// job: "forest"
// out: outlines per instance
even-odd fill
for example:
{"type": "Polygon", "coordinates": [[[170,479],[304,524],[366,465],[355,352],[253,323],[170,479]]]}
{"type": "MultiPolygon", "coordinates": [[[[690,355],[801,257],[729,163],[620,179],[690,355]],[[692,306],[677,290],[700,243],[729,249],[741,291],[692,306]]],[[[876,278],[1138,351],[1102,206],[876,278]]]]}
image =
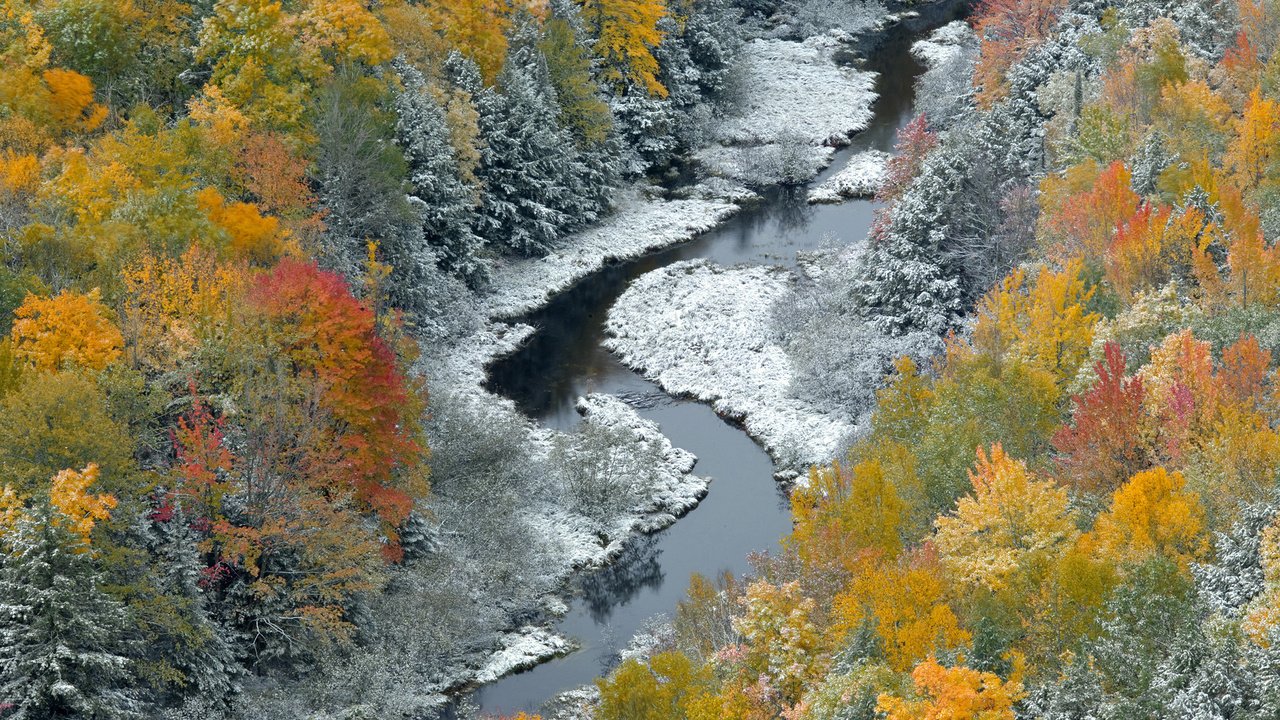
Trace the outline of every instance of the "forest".
{"type": "Polygon", "coordinates": [[[931,720],[1266,719],[1280,716],[1280,178],[1280,0],[0,0],[0,717],[188,720],[539,717],[483,702],[485,686],[591,645],[557,629],[575,602],[608,604],[609,586],[643,582],[653,537],[696,516],[709,493],[745,492],[725,476],[709,477],[644,402],[590,385],[570,393],[574,422],[553,426],[485,383],[495,362],[542,342],[530,314],[609,268],[687,243],[789,192],[810,203],[864,203],[870,226],[795,255],[794,267],[670,263],[632,280],[599,324],[607,351],[669,396],[710,404],[766,450],[787,508],[781,543],[749,557],[749,570],[667,578],[685,597],[579,683],[537,689],[547,719],[931,720]],[[888,154],[856,145],[889,93],[864,66],[897,25],[918,33],[912,107],[888,154]],[[586,571],[616,575],[593,594],[586,571]]]}

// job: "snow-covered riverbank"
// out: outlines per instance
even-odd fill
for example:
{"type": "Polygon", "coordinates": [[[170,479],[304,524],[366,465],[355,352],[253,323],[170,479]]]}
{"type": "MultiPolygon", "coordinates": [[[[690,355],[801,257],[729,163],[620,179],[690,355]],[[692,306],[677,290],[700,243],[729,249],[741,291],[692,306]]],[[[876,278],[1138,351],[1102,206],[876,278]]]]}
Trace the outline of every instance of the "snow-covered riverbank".
{"type": "Polygon", "coordinates": [[[718,414],[740,420],[748,432],[774,456],[782,473],[794,473],[832,458],[843,448],[855,428],[851,419],[818,410],[791,395],[792,370],[786,351],[775,342],[771,321],[773,305],[789,295],[794,278],[786,269],[766,267],[724,268],[702,261],[676,263],[641,277],[618,299],[605,324],[611,337],[605,344],[627,364],[659,384],[669,393],[690,396],[712,404],[718,414]]]}
{"type": "MultiPolygon", "coordinates": [[[[474,300],[478,324],[472,333],[447,343],[425,343],[420,367],[434,393],[468,405],[468,411],[519,434],[510,441],[529,450],[531,462],[544,462],[554,452],[589,453],[587,433],[565,433],[544,428],[522,415],[512,401],[484,389],[487,365],[516,349],[535,331],[516,319],[545,305],[553,297],[608,264],[627,260],[687,241],[725,221],[755,197],[732,172],[718,172],[713,163],[705,180],[681,191],[680,198],[662,199],[641,188],[623,191],[616,212],[594,228],[563,240],[553,252],[542,258],[502,260],[493,271],[492,292],[474,300]]],[[[557,595],[574,570],[609,562],[635,535],[659,531],[693,508],[706,492],[708,480],[692,473],[695,457],[671,445],[658,429],[615,396],[591,395],[578,402],[587,427],[612,428],[623,441],[609,450],[624,467],[632,459],[643,459],[651,473],[636,503],[603,522],[545,498],[531,497],[517,514],[530,542],[549,549],[539,555],[541,579],[528,585],[550,589],[541,601],[542,617],[491,628],[492,637],[433,677],[412,679],[420,702],[426,707],[452,689],[491,680],[571,650],[573,644],[550,629],[549,622],[565,607],[557,595]]],[[[759,80],[750,84],[743,117],[729,119],[714,129],[715,151],[742,158],[765,148],[796,144],[796,128],[805,128],[800,144],[816,159],[806,179],[830,161],[831,147],[867,125],[871,117],[873,75],[839,66],[833,57],[839,43],[827,37],[801,42],[758,40],[749,45],[751,74],[759,80]]],[[[530,601],[479,595],[472,602],[526,608],[530,601]]]]}

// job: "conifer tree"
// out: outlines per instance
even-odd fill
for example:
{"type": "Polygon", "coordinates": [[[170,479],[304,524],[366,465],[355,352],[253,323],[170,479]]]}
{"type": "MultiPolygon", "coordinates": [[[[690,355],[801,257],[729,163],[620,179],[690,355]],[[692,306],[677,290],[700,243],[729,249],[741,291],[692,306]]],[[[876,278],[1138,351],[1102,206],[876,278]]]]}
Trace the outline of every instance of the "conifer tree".
{"type": "Polygon", "coordinates": [[[432,95],[422,74],[401,59],[393,64],[405,88],[396,95],[397,136],[409,166],[409,178],[415,197],[422,202],[423,230],[427,242],[439,250],[441,266],[465,279],[472,286],[482,285],[488,278],[488,267],[481,256],[483,243],[471,230],[472,196],[459,178],[457,160],[451,142],[443,109],[432,95]]]}
{"type": "Polygon", "coordinates": [[[134,670],[125,633],[128,620],[124,606],[101,591],[93,553],[84,538],[70,529],[70,521],[42,499],[29,514],[20,519],[8,539],[3,567],[0,571],[0,697],[13,706],[7,717],[17,720],[44,720],[58,718],[133,718],[142,716],[137,694],[127,686],[134,670]]]}
{"type": "Polygon", "coordinates": [[[546,73],[545,63],[535,47],[526,45],[513,48],[499,77],[499,90],[486,89],[479,96],[480,127],[486,144],[479,173],[485,192],[481,231],[490,243],[523,255],[537,255],[548,251],[570,219],[566,212],[572,205],[571,191],[574,163],[565,161],[566,149],[572,149],[573,139],[558,125],[559,108],[546,73]]]}

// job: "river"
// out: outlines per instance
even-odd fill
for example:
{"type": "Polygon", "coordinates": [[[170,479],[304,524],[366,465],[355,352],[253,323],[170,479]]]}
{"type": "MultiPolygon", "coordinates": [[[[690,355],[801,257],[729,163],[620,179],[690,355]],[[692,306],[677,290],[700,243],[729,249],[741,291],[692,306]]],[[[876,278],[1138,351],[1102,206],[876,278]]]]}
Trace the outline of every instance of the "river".
{"type": "MultiPolygon", "coordinates": [[[[697,455],[696,473],[713,479],[709,494],[697,508],[666,530],[634,541],[618,562],[578,576],[568,614],[558,624],[558,631],[579,641],[581,650],[479,688],[472,697],[484,714],[502,715],[534,710],[558,693],[589,683],[610,668],[618,653],[651,616],[672,613],[694,572],[712,577],[726,570],[740,576],[749,570],[748,554],[774,550],[790,528],[789,503],[774,479],[771,458],[736,425],[720,418],[705,404],[670,397],[626,367],[602,347],[605,315],[619,295],[639,276],[678,261],[703,258],[725,265],[746,264],[795,265],[797,253],[834,243],[863,243],[877,206],[873,201],[857,200],[838,205],[806,205],[807,187],[769,190],[763,201],[688,243],[598,271],[523,320],[538,329],[528,343],[490,367],[489,389],[511,398],[525,414],[553,428],[570,428],[580,421],[574,403],[583,393],[600,392],[621,396],[658,425],[672,443],[697,455]]],[[[838,171],[852,155],[867,149],[891,150],[897,130],[913,117],[914,80],[923,69],[908,50],[923,31],[899,26],[877,47],[866,67],[879,73],[873,123],[842,150],[816,183],[838,171]]]]}

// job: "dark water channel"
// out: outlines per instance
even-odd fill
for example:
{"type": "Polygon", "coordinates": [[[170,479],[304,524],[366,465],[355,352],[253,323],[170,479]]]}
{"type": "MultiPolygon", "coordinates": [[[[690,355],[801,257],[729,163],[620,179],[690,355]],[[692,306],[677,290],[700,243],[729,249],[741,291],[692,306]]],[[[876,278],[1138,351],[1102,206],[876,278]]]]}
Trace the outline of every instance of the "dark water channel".
{"type": "MultiPolygon", "coordinates": [[[[745,573],[749,553],[773,550],[791,528],[787,500],[774,481],[772,460],[737,426],[720,419],[705,404],[672,398],[618,362],[602,345],[606,313],[621,293],[638,276],[681,260],[704,258],[723,265],[748,264],[794,265],[797,253],[833,244],[860,243],[865,237],[877,205],[869,201],[852,201],[839,205],[806,205],[806,188],[771,190],[760,204],[745,210],[721,226],[685,244],[626,263],[609,266],[587,278],[523,321],[539,329],[526,346],[491,366],[488,388],[513,399],[524,413],[553,428],[570,428],[580,421],[574,403],[583,393],[600,392],[621,396],[658,425],[672,443],[697,455],[696,473],[713,478],[708,496],[695,510],[667,530],[636,541],[618,562],[579,577],[569,613],[558,623],[559,632],[580,642],[581,650],[480,688],[473,697],[485,714],[533,711],[557,693],[586,684],[608,670],[617,653],[651,616],[671,613],[686,591],[690,574],[745,573]]],[[[873,54],[867,68],[880,73],[872,125],[853,139],[816,183],[838,171],[853,154],[868,149],[891,150],[896,130],[912,118],[913,83],[921,68],[908,49],[922,31],[899,28],[873,54]]]]}

